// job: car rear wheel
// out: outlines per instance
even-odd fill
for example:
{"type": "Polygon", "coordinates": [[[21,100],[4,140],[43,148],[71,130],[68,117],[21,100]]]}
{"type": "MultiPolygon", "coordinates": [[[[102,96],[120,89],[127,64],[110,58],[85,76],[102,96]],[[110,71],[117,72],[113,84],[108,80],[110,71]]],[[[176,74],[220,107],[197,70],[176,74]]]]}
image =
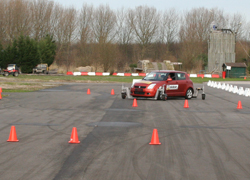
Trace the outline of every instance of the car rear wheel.
{"type": "Polygon", "coordinates": [[[17,77],[18,76],[18,72],[14,72],[13,76],[17,77]]]}
{"type": "Polygon", "coordinates": [[[126,93],[121,93],[122,100],[123,99],[127,98],[126,97],[126,93]]]}
{"type": "Polygon", "coordinates": [[[193,95],[193,91],[190,87],[186,92],[186,94],[185,98],[187,99],[191,99],[193,95]]]}

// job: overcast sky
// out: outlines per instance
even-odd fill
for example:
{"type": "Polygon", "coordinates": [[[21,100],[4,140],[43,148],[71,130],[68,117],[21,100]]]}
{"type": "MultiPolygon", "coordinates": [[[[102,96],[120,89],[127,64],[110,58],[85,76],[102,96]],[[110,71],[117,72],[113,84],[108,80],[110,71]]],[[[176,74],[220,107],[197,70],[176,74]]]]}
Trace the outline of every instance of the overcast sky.
{"type": "Polygon", "coordinates": [[[85,1],[81,0],[54,0],[54,2],[57,2],[62,5],[66,7],[70,7],[73,6],[78,9],[81,9],[83,3],[90,4],[88,5],[92,5],[95,7],[99,6],[100,4],[104,4],[104,5],[108,4],[112,9],[116,10],[122,8],[120,7],[129,8],[133,8],[137,6],[144,5],[146,5],[150,7],[154,7],[159,10],[163,11],[167,9],[174,8],[180,12],[186,11],[191,9],[194,8],[204,7],[209,9],[212,8],[217,8],[222,10],[226,13],[230,14],[239,13],[249,22],[250,20],[250,0],[123,0],[89,0],[85,1]]]}

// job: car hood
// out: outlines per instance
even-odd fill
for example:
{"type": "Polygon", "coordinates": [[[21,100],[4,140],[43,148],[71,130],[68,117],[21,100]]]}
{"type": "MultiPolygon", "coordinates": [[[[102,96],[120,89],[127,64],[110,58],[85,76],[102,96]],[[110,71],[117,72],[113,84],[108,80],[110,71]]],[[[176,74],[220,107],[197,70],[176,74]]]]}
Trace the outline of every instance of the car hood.
{"type": "Polygon", "coordinates": [[[142,80],[142,81],[135,82],[134,85],[135,86],[147,86],[151,84],[157,84],[161,82],[162,81],[146,81],[142,80]]]}

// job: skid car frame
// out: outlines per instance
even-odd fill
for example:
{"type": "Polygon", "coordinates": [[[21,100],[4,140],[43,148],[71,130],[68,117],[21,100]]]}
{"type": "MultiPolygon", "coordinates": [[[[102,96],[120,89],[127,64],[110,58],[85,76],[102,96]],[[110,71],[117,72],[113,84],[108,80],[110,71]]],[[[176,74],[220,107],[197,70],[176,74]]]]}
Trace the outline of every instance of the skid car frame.
{"type": "MultiPolygon", "coordinates": [[[[150,98],[146,98],[147,100],[148,99],[154,100],[158,100],[159,99],[158,97],[160,93],[160,98],[161,100],[165,101],[167,98],[167,94],[165,92],[165,85],[162,86],[158,88],[156,93],[154,97],[150,98]]],[[[135,97],[131,96],[130,92],[130,88],[128,87],[124,87],[126,86],[122,85],[122,89],[121,94],[122,99],[128,98],[129,99],[144,99],[146,97],[135,97]]],[[[192,98],[197,98],[200,92],[201,92],[202,101],[203,100],[205,100],[205,95],[206,97],[204,90],[204,86],[203,84],[203,88],[197,87],[195,92],[193,94],[192,98]]]]}

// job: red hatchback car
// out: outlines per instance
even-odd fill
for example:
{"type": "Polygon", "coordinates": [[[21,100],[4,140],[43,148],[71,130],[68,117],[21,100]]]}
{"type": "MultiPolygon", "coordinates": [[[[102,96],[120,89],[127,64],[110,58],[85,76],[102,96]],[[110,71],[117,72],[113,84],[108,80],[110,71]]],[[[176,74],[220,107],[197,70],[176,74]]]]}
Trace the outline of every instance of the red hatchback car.
{"type": "MultiPolygon", "coordinates": [[[[191,99],[193,96],[194,90],[193,83],[186,72],[169,70],[164,70],[160,71],[153,71],[141,80],[137,82],[134,83],[130,89],[130,95],[133,97],[140,97],[158,99],[166,100],[168,95],[168,97],[179,96],[185,97],[187,99],[191,99]]],[[[121,98],[125,98],[127,96],[123,97],[121,98]]]]}

